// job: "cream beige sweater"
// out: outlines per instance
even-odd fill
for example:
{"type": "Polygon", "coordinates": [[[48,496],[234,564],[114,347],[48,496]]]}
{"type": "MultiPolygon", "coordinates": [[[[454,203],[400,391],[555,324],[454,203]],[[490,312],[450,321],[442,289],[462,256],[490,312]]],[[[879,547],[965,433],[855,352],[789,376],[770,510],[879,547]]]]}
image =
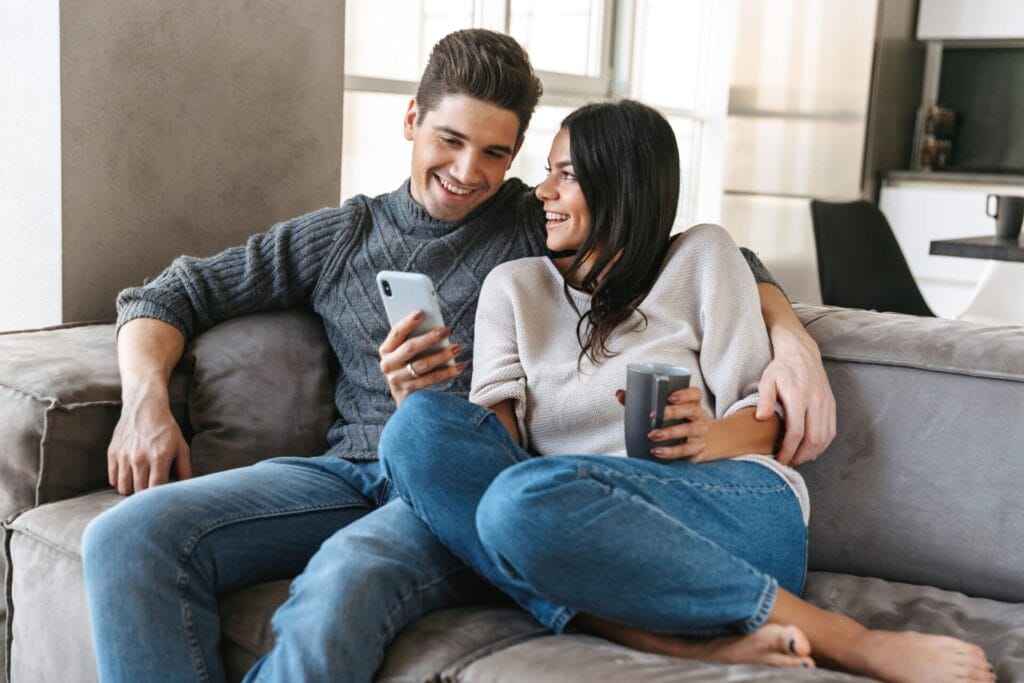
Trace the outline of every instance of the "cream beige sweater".
{"type": "MultiPolygon", "coordinates": [[[[641,319],[638,313],[609,338],[608,347],[619,355],[595,365],[585,358],[577,371],[579,347],[575,332],[578,316],[563,295],[563,277],[548,257],[526,258],[496,266],[484,281],[477,311],[471,401],[487,407],[512,398],[524,444],[542,455],[571,454],[602,454],[625,457],[623,410],[615,397],[615,390],[624,388],[628,363],[666,363],[684,366],[692,371],[691,385],[702,389],[705,408],[718,419],[758,403],[757,383],[772,354],[760,310],[756,286],[750,270],[728,233],[718,225],[702,224],[688,230],[673,241],[655,285],[640,306],[648,324],[632,325],[641,319]]],[[[755,462],[773,470],[789,484],[800,503],[806,524],[809,516],[809,499],[801,475],[766,455],[745,455],[736,459],[755,462]]],[[[590,295],[569,289],[580,312],[590,309],[590,295]]]]}

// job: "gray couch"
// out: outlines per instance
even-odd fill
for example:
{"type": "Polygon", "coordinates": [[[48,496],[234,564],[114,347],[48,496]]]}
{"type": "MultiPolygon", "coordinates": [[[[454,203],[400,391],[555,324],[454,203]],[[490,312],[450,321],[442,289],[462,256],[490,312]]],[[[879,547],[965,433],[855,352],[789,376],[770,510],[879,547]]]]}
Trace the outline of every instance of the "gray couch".
{"type": "MultiPolygon", "coordinates": [[[[839,430],[835,443],[819,461],[803,468],[812,496],[808,599],[878,627],[908,628],[959,635],[984,646],[1002,681],[1024,680],[1024,514],[1018,502],[1024,479],[1024,330],[802,305],[797,311],[822,350],[838,404],[839,430]]],[[[119,387],[112,325],[89,325],[0,335],[0,515],[5,521],[6,666],[14,683],[95,680],[79,552],[82,531],[91,518],[120,501],[106,486],[105,448],[119,412],[119,387]]],[[[202,474],[281,454],[313,454],[323,449],[322,436],[333,417],[331,378],[334,368],[318,322],[303,312],[259,314],[219,325],[196,339],[171,381],[172,406],[192,444],[195,472],[202,474]],[[274,368],[257,376],[254,367],[274,368]]],[[[451,609],[428,615],[408,628],[391,648],[379,676],[386,681],[667,681],[864,680],[838,673],[721,666],[641,654],[584,634],[551,636],[519,610],[501,605],[451,609]]],[[[222,598],[223,656],[234,679],[271,644],[268,618],[287,593],[287,581],[254,586],[222,598]]]]}

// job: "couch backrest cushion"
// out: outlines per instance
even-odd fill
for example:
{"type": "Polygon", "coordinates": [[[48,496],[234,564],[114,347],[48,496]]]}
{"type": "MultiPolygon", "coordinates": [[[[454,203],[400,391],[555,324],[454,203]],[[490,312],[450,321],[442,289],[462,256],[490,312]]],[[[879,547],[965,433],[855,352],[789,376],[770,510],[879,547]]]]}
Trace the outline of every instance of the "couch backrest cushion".
{"type": "Polygon", "coordinates": [[[820,347],[837,402],[838,435],[818,461],[800,468],[811,492],[810,568],[937,586],[973,595],[1024,602],[1024,519],[1018,503],[1024,480],[1024,327],[979,325],[970,323],[820,307],[799,307],[797,312],[820,347]]]}
{"type": "Polygon", "coordinates": [[[286,455],[305,456],[323,453],[326,449],[326,432],[337,416],[333,398],[333,376],[337,363],[328,345],[320,318],[300,309],[250,315],[220,323],[196,338],[187,351],[185,360],[194,366],[189,394],[189,414],[194,434],[190,442],[194,475],[205,474],[251,464],[272,457],[286,455]]]}

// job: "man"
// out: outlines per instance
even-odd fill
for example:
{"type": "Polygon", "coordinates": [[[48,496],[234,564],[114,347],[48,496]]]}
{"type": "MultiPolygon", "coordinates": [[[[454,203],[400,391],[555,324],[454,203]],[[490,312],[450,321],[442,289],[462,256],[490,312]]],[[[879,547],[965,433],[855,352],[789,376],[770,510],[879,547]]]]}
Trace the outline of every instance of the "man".
{"type": "MultiPolygon", "coordinates": [[[[543,212],[529,189],[517,179],[503,179],[519,148],[542,89],[522,48],[510,37],[481,29],[453,32],[436,45],[404,121],[405,137],[413,142],[411,178],[397,191],[374,198],[355,197],[337,209],[326,209],[274,226],[270,231],[209,259],[180,258],[149,285],[120,294],[118,351],[123,387],[123,410],[108,453],[110,481],[123,494],[142,491],[95,520],[86,533],[83,552],[87,590],[101,680],[222,680],[217,595],[249,584],[297,575],[288,600],[273,617],[275,647],[250,670],[247,680],[371,680],[388,643],[407,623],[430,610],[472,600],[477,581],[397,497],[375,459],[378,434],[394,408],[386,378],[410,392],[429,386],[466,395],[470,383],[465,364],[441,365],[447,359],[469,357],[477,292],[488,271],[502,261],[544,253],[543,212]],[[189,449],[170,413],[166,383],[189,338],[221,320],[253,311],[307,305],[319,314],[343,369],[335,390],[340,417],[328,434],[329,452],[314,458],[282,458],[190,480],[189,449]],[[389,330],[373,284],[376,273],[384,269],[426,272],[435,284],[449,328],[407,339],[417,320],[410,317],[389,330]],[[412,362],[416,354],[450,333],[455,343],[443,358],[412,362]],[[166,487],[172,468],[182,481],[166,487]]],[[[765,315],[779,356],[764,376],[765,417],[772,413],[776,385],[791,415],[794,440],[781,457],[794,462],[815,457],[831,438],[828,389],[816,350],[776,286],[764,284],[765,315]],[[821,396],[807,423],[814,438],[801,438],[807,396],[821,396]]]]}

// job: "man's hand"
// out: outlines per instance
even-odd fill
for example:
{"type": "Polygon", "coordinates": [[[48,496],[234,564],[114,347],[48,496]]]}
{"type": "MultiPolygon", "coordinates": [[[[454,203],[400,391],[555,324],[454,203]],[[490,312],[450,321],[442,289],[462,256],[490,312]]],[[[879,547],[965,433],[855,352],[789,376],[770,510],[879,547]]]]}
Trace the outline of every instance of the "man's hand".
{"type": "Polygon", "coordinates": [[[120,418],[116,426],[108,451],[108,477],[111,486],[115,487],[123,496],[168,482],[172,464],[179,479],[191,478],[190,449],[170,411],[168,399],[158,390],[155,395],[148,395],[136,400],[125,400],[120,418]]]}
{"type": "Polygon", "coordinates": [[[173,369],[182,356],[185,342],[185,336],[170,324],[155,319],[137,318],[125,323],[120,329],[117,343],[119,368],[122,384],[122,412],[108,448],[108,480],[123,496],[168,482],[172,464],[180,480],[192,477],[189,449],[170,410],[168,383],[173,369]]]}
{"type": "Polygon", "coordinates": [[[464,351],[464,344],[455,344],[420,358],[415,357],[449,336],[449,330],[445,326],[411,338],[407,338],[423,317],[422,311],[415,311],[400,321],[392,328],[379,350],[381,370],[387,380],[391,394],[398,405],[412,392],[458,376],[466,369],[466,362],[461,362],[450,366],[445,364],[464,351]]]}
{"type": "Polygon", "coordinates": [[[817,458],[832,441],[836,433],[836,405],[817,347],[807,334],[795,335],[780,327],[771,331],[775,356],[764,372],[759,385],[760,396],[756,413],[757,420],[769,420],[775,413],[776,400],[781,402],[785,410],[785,437],[775,459],[782,464],[794,467],[817,458]]]}

